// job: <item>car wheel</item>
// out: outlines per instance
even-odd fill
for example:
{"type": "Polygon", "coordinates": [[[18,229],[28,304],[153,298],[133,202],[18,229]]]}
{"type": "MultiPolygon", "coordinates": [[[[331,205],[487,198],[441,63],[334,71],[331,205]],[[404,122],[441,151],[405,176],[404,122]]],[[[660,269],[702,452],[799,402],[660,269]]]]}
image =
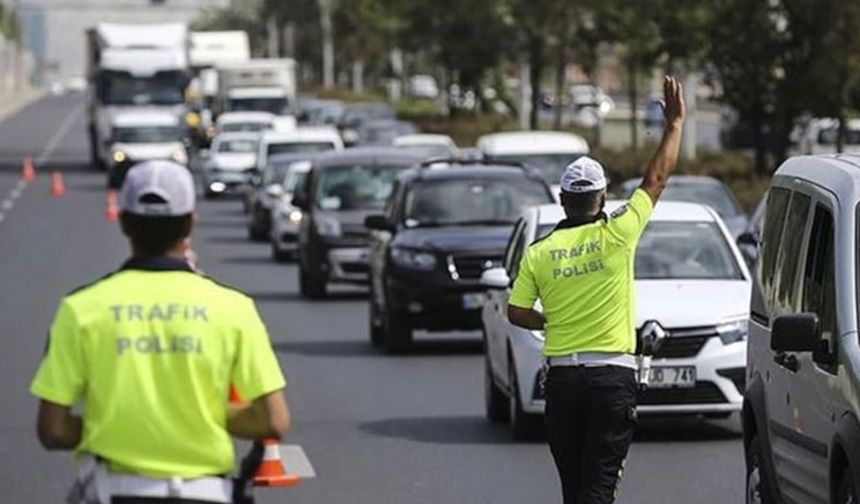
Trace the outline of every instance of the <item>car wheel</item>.
{"type": "Polygon", "coordinates": [[[842,472],[842,475],[839,481],[839,485],[837,489],[837,496],[836,504],[857,504],[856,494],[850,470],[847,466],[842,472]]]}
{"type": "Polygon", "coordinates": [[[323,299],[326,295],[326,281],[318,275],[309,270],[303,262],[300,262],[299,273],[300,292],[302,296],[312,299],[323,299]]]}
{"type": "Polygon", "coordinates": [[[274,242],[272,242],[272,257],[275,262],[282,263],[288,262],[291,258],[290,252],[280,250],[274,242]]]}
{"type": "Polygon", "coordinates": [[[746,504],[774,504],[774,499],[770,496],[766,481],[765,482],[762,466],[762,455],[761,444],[757,435],[754,435],[750,442],[747,452],[746,463],[747,470],[746,483],[746,504]]]}
{"type": "Polygon", "coordinates": [[[412,342],[412,328],[407,318],[404,314],[396,312],[392,310],[387,310],[384,315],[384,337],[386,349],[391,353],[401,353],[408,349],[412,342]]]}
{"type": "Polygon", "coordinates": [[[384,342],[384,325],[381,318],[377,304],[375,301],[376,295],[372,286],[373,282],[371,279],[370,284],[368,323],[368,329],[371,342],[373,346],[381,346],[384,342]]]}
{"type": "Polygon", "coordinates": [[[519,383],[515,364],[512,358],[509,363],[509,378],[510,393],[508,396],[508,408],[511,428],[514,438],[519,439],[529,439],[535,436],[539,428],[539,419],[538,415],[530,414],[523,410],[521,397],[519,391],[519,383]]]}
{"type": "Polygon", "coordinates": [[[484,381],[485,387],[485,409],[487,420],[491,423],[497,424],[507,422],[510,416],[509,409],[508,400],[502,389],[496,384],[492,374],[489,355],[485,353],[485,377],[484,381]]]}

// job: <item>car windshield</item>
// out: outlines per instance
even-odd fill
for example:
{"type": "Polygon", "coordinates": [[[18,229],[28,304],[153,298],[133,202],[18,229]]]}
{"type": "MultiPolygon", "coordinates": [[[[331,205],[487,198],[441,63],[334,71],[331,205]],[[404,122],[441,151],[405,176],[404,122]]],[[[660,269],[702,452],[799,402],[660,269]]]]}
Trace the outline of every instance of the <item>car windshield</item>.
{"type": "Polygon", "coordinates": [[[292,154],[313,153],[326,151],[334,149],[334,145],[330,142],[289,142],[287,143],[272,143],[267,146],[267,155],[284,154],[292,154]]]}
{"type": "Polygon", "coordinates": [[[236,139],[234,140],[228,140],[220,141],[218,144],[217,152],[226,153],[256,153],[258,142],[251,139],[236,139]]]}
{"type": "Polygon", "coordinates": [[[226,132],[259,132],[267,129],[270,127],[270,123],[260,122],[250,122],[242,123],[239,122],[235,123],[226,123],[221,126],[221,131],[226,132]]]}
{"type": "Polygon", "coordinates": [[[252,111],[269,112],[276,115],[282,115],[287,109],[288,104],[286,98],[280,97],[273,97],[271,98],[231,98],[227,100],[227,104],[226,111],[236,112],[243,111],[252,111]]]}
{"type": "Polygon", "coordinates": [[[418,184],[407,194],[405,202],[404,223],[407,227],[472,225],[508,225],[514,223],[525,208],[550,202],[550,198],[544,185],[537,181],[521,177],[501,177],[493,179],[485,177],[480,179],[460,178],[428,181],[418,184]]]}
{"type": "Polygon", "coordinates": [[[184,133],[180,128],[172,126],[152,126],[148,127],[116,127],[113,131],[113,141],[117,143],[129,143],[133,144],[146,143],[159,143],[178,142],[182,140],[184,133]]]}
{"type": "Polygon", "coordinates": [[[184,102],[183,89],[183,76],[181,72],[160,72],[151,77],[136,77],[124,72],[103,71],[98,78],[98,92],[104,103],[108,105],[176,105],[184,102]]]}
{"type": "Polygon", "coordinates": [[[668,184],[663,192],[661,198],[666,201],[675,201],[704,204],[708,205],[716,211],[721,217],[726,218],[733,217],[739,215],[741,211],[738,205],[730,193],[720,184],[668,184]]]}
{"type": "Polygon", "coordinates": [[[557,185],[565,168],[572,162],[582,156],[582,154],[569,153],[567,154],[533,154],[511,155],[499,155],[487,156],[496,161],[518,163],[535,168],[549,185],[557,185]]]}
{"type": "Polygon", "coordinates": [[[370,165],[356,164],[352,165],[327,168],[321,172],[317,186],[315,201],[319,208],[332,211],[347,210],[381,210],[392,189],[393,183],[399,172],[409,166],[403,165],[370,165]]]}
{"type": "Polygon", "coordinates": [[[655,221],[648,225],[639,242],[635,259],[635,279],[640,280],[674,280],[689,279],[738,280],[744,278],[731,248],[715,223],[703,222],[677,222],[655,221]]]}
{"type": "Polygon", "coordinates": [[[292,169],[287,171],[286,175],[282,184],[286,193],[293,193],[296,187],[299,187],[303,185],[307,177],[308,171],[292,169]]]}

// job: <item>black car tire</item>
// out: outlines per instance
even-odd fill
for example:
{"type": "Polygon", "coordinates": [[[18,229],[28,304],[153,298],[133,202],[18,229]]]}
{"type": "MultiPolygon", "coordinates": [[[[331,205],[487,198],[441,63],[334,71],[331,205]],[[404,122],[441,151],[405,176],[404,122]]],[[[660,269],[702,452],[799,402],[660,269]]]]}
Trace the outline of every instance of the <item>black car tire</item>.
{"type": "Polygon", "coordinates": [[[299,275],[299,280],[300,292],[303,297],[314,299],[322,299],[327,295],[325,279],[318,274],[315,274],[300,260],[299,275]]]}
{"type": "Polygon", "coordinates": [[[385,328],[380,316],[378,307],[375,301],[375,294],[371,279],[370,283],[368,323],[368,330],[371,344],[374,346],[381,346],[385,340],[385,328]]]}
{"type": "Polygon", "coordinates": [[[536,435],[540,427],[540,416],[525,412],[522,407],[522,403],[519,391],[519,386],[515,363],[511,357],[509,364],[509,373],[510,377],[509,381],[510,393],[508,396],[508,407],[511,431],[514,438],[522,440],[531,439],[536,435]]]}
{"type": "Polygon", "coordinates": [[[292,255],[290,252],[286,251],[279,250],[273,241],[271,246],[272,250],[272,257],[275,262],[281,263],[285,263],[292,259],[292,255]]]}
{"type": "Polygon", "coordinates": [[[746,475],[745,500],[746,504],[775,504],[775,501],[769,492],[768,484],[765,480],[762,465],[763,455],[760,441],[757,434],[752,437],[747,449],[746,458],[746,475]]]}
{"type": "Polygon", "coordinates": [[[852,479],[852,474],[849,467],[846,466],[843,470],[838,485],[836,495],[836,504],[858,504],[857,496],[852,479]]]}
{"type": "Polygon", "coordinates": [[[406,315],[389,309],[384,314],[384,338],[387,351],[391,353],[401,353],[407,350],[411,346],[413,330],[406,315]]]}
{"type": "Polygon", "coordinates": [[[485,411],[487,420],[493,424],[497,424],[506,423],[510,418],[508,399],[503,390],[496,384],[492,374],[489,356],[485,351],[485,411]]]}

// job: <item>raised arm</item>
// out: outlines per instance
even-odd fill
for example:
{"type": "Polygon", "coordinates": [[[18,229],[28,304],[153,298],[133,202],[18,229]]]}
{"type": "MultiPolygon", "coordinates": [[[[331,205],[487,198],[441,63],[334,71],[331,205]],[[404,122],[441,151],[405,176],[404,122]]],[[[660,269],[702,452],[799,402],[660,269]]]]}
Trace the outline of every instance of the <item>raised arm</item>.
{"type": "Polygon", "coordinates": [[[674,170],[677,164],[684,121],[686,113],[682,86],[676,78],[668,76],[664,80],[664,95],[662,106],[666,124],[662,139],[656,152],[647,166],[641,186],[649,195],[655,205],[658,200],[665,186],[669,176],[674,170]]]}

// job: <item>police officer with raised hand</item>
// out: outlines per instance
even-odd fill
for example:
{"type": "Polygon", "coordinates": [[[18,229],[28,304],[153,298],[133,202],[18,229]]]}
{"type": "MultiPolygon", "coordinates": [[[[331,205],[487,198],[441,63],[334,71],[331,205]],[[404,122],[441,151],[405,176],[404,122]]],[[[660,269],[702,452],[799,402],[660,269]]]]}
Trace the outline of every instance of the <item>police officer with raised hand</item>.
{"type": "Polygon", "coordinates": [[[533,244],[524,256],[509,299],[508,316],[513,324],[531,330],[545,330],[544,354],[549,367],[545,385],[546,407],[545,418],[550,449],[560,475],[564,504],[604,504],[613,502],[635,426],[638,388],[636,357],[634,268],[637,243],[677,161],[685,112],[682,86],[675,78],[665,77],[663,111],[667,123],[660,145],[646,169],[642,183],[626,204],[608,216],[603,213],[607,184],[602,165],[584,156],[568,166],[561,178],[561,200],[566,216],[549,235],[533,244]],[[534,309],[537,299],[541,302],[543,312],[534,309]]]}
{"type": "Polygon", "coordinates": [[[141,163],[130,170],[120,193],[121,227],[131,244],[132,256],[117,271],[62,298],[51,328],[46,352],[30,388],[40,401],[36,431],[43,446],[52,450],[75,450],[79,455],[79,474],[68,501],[100,504],[228,502],[232,500],[232,482],[226,477],[235,469],[232,436],[253,439],[283,436],[291,420],[283,392],[285,382],[267,333],[251,298],[194,272],[184,257],[194,223],[195,189],[189,170],[170,161],[141,163]],[[227,404],[231,385],[248,403],[241,406],[227,404]],[[75,413],[74,406],[81,405],[83,414],[75,413]]]}

